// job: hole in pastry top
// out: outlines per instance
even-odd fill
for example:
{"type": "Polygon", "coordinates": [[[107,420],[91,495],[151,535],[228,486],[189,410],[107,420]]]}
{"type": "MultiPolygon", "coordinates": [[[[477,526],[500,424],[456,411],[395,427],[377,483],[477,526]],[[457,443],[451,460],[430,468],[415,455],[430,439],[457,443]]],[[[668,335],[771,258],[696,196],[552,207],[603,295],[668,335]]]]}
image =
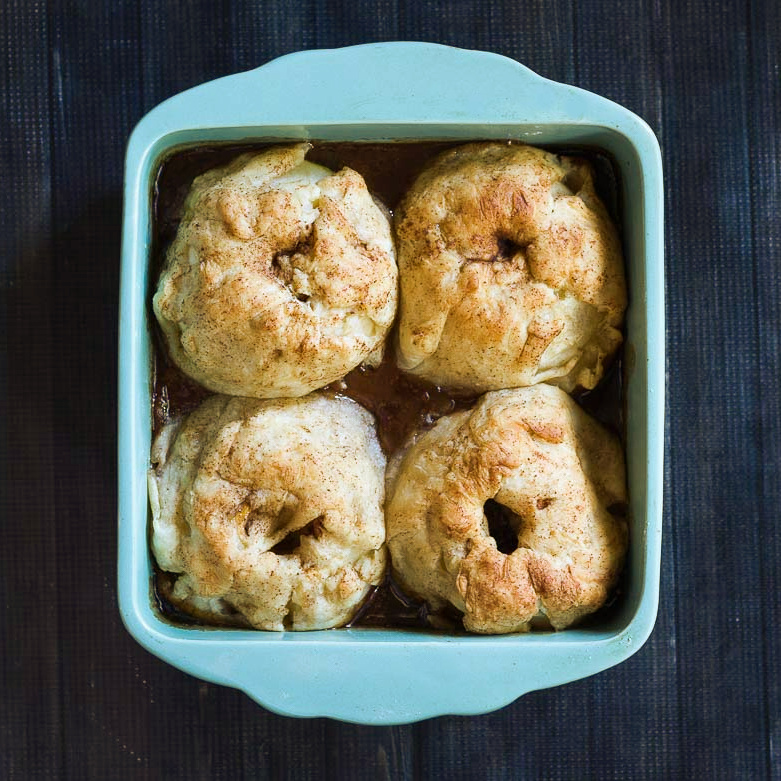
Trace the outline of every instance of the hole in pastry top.
{"type": "Polygon", "coordinates": [[[499,552],[510,555],[518,548],[518,538],[522,521],[521,517],[505,506],[492,499],[488,499],[484,505],[483,510],[487,523],[489,535],[495,540],[499,552]]]}
{"type": "Polygon", "coordinates": [[[495,263],[512,262],[526,248],[510,237],[501,235],[495,236],[495,244],[492,242],[486,249],[486,254],[481,256],[469,257],[465,259],[468,263],[495,263]]]}
{"type": "Polygon", "coordinates": [[[310,299],[312,293],[309,275],[300,267],[312,252],[313,238],[311,230],[306,236],[297,243],[295,247],[275,253],[271,263],[271,271],[276,278],[290,293],[296,300],[302,303],[307,303],[310,299]]]}
{"type": "Polygon", "coordinates": [[[497,239],[497,253],[494,260],[499,261],[512,260],[522,248],[519,244],[509,237],[498,236],[497,239]]]}
{"type": "Polygon", "coordinates": [[[300,546],[302,537],[309,536],[318,539],[322,533],[323,529],[323,517],[319,516],[300,528],[292,531],[270,549],[270,552],[279,555],[288,555],[296,552],[300,546]]]}

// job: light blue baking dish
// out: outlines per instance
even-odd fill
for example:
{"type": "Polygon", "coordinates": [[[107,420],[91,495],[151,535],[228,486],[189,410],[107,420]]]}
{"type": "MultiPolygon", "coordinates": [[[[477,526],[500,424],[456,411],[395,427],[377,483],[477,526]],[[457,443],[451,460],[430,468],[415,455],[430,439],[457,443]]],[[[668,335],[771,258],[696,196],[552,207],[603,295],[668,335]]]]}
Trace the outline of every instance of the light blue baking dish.
{"type": "Polygon", "coordinates": [[[584,90],[543,79],[515,61],[493,54],[422,43],[387,43],[290,54],[257,69],[204,84],[167,100],[144,117],[128,141],[125,176],[119,350],[119,604],[126,627],[141,645],[167,662],[202,679],[239,688],[268,709],[294,717],[324,716],[366,724],[404,723],[444,714],[477,714],[497,709],[527,692],[589,676],[627,659],[647,640],[656,618],[660,569],[664,393],[663,214],[661,157],[658,144],[648,125],[626,109],[584,90]],[[151,598],[146,474],[149,462],[151,419],[151,383],[148,263],[151,237],[151,193],[160,159],[182,146],[200,143],[309,139],[346,141],[412,139],[519,139],[535,144],[595,147],[610,154],[618,170],[631,303],[627,323],[626,413],[631,540],[627,579],[619,607],[604,620],[562,632],[493,637],[444,635],[404,630],[344,629],[305,633],[278,633],[174,627],[158,614],[151,598]]]}

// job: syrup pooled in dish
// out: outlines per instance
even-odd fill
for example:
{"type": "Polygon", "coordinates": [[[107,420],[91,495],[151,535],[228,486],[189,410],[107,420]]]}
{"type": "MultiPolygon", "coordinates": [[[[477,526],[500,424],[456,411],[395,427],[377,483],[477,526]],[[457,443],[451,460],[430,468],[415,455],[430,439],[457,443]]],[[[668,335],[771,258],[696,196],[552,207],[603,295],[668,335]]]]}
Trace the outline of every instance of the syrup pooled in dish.
{"type": "MultiPolygon", "coordinates": [[[[442,416],[458,414],[474,406],[478,395],[472,390],[447,388],[398,369],[393,349],[387,349],[380,365],[365,363],[331,382],[320,394],[331,398],[346,396],[356,400],[374,415],[379,442],[386,456],[391,457],[411,437],[431,430],[442,416]]],[[[347,167],[363,175],[368,191],[393,212],[422,170],[439,154],[455,145],[451,142],[337,143],[314,142],[306,162],[336,170],[347,167]]],[[[176,153],[161,165],[155,192],[155,223],[152,270],[159,274],[185,212],[185,201],[195,178],[215,168],[227,166],[240,155],[256,155],[263,148],[246,146],[198,147],[176,153]]],[[[460,614],[451,605],[435,611],[416,595],[403,593],[390,571],[378,586],[370,586],[366,599],[351,616],[348,626],[443,628],[462,632],[460,614]]],[[[211,393],[184,373],[172,361],[166,341],[158,338],[155,353],[154,421],[156,435],[198,407],[211,393]]],[[[181,599],[183,584],[176,587],[183,576],[157,567],[154,582],[159,607],[170,620],[187,623],[249,625],[246,618],[227,601],[196,605],[197,599],[181,599]]],[[[620,350],[601,382],[589,393],[578,392],[578,403],[616,432],[622,430],[621,355],[620,350]]],[[[615,179],[610,161],[596,152],[577,150],[578,158],[588,157],[596,173],[595,184],[614,218],[617,211],[615,179]]],[[[486,512],[491,522],[489,530],[501,546],[502,533],[493,521],[493,509],[489,501],[486,512]]],[[[386,337],[389,347],[398,339],[393,331],[386,337]]],[[[620,591],[620,582],[611,596],[620,591]]],[[[605,607],[596,616],[604,615],[605,607]]]]}

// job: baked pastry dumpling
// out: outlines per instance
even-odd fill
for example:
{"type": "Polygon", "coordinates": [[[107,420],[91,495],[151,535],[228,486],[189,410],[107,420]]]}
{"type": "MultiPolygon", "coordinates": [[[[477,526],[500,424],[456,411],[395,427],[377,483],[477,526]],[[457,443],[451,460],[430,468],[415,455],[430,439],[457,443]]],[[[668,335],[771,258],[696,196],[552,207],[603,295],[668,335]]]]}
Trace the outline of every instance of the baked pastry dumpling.
{"type": "Polygon", "coordinates": [[[385,459],[377,442],[372,415],[349,399],[313,394],[302,399],[264,401],[214,395],[186,417],[165,427],[154,441],[149,486],[153,520],[152,549],[160,569],[179,574],[169,599],[177,606],[207,621],[239,611],[253,627],[270,630],[312,630],[342,625],[351,618],[373,585],[382,580],[386,558],[383,512],[385,459]]]}
{"type": "Polygon", "coordinates": [[[466,144],[444,152],[425,168],[404,197],[395,215],[401,294],[397,359],[401,368],[443,386],[478,392],[550,382],[568,391],[594,388],[620,343],[626,295],[622,256],[618,234],[594,189],[591,168],[585,161],[555,155],[526,145],[490,142],[466,144]]]}
{"type": "Polygon", "coordinates": [[[418,435],[390,462],[387,480],[386,525],[394,575],[404,590],[427,601],[435,612],[451,605],[462,613],[465,629],[480,633],[525,632],[538,620],[560,630],[600,607],[617,581],[627,546],[625,470],[620,441],[585,413],[565,392],[543,383],[529,388],[491,392],[482,397],[473,409],[441,418],[432,429],[418,435]]]}
{"type": "Polygon", "coordinates": [[[214,392],[262,398],[297,397],[333,382],[363,362],[381,359],[383,341],[395,315],[397,300],[397,269],[389,219],[368,191],[362,176],[347,167],[337,173],[304,160],[310,145],[303,143],[242,155],[225,167],[214,169],[195,179],[185,204],[185,211],[152,302],[172,360],[188,375],[214,392]]]}

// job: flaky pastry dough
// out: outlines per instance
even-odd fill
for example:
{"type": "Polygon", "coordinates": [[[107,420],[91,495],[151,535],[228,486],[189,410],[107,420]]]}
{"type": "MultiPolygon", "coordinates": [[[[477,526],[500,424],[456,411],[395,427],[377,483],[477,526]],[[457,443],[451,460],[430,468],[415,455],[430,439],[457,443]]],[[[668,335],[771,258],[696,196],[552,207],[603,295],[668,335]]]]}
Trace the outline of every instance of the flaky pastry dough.
{"type": "Polygon", "coordinates": [[[152,548],[161,569],[178,574],[171,597],[172,603],[206,620],[238,611],[256,628],[271,630],[312,630],[342,625],[351,618],[370,589],[382,579],[386,558],[383,511],[385,459],[375,436],[373,416],[351,400],[314,394],[305,398],[268,401],[214,395],[188,416],[163,428],[153,445],[149,489],[153,518],[152,548]]]}
{"type": "Polygon", "coordinates": [[[462,613],[465,629],[480,633],[524,632],[543,617],[554,629],[562,629],[603,605],[618,576],[627,546],[625,472],[620,441],[592,419],[562,390],[545,384],[527,388],[487,393],[473,409],[441,418],[431,430],[421,433],[390,462],[387,478],[386,524],[393,571],[403,589],[428,601],[435,612],[451,605],[462,613]],[[485,508],[490,499],[514,534],[512,550],[500,551],[491,532],[485,508]]]}
{"type": "Polygon", "coordinates": [[[347,167],[336,173],[304,160],[310,145],[303,143],[240,156],[226,167],[214,169],[195,179],[185,205],[185,211],[152,302],[172,359],[184,372],[214,392],[262,398],[296,397],[331,383],[363,362],[377,362],[382,356],[383,340],[395,316],[397,300],[397,267],[388,217],[374,201],[361,176],[347,167]]]}
{"type": "Polygon", "coordinates": [[[401,368],[443,386],[479,392],[549,382],[568,390],[594,387],[622,340],[621,329],[626,300],[622,255],[617,233],[594,190],[590,166],[584,161],[555,155],[523,144],[472,143],[446,151],[423,170],[400,204],[395,219],[401,287],[398,361],[401,368]]]}

